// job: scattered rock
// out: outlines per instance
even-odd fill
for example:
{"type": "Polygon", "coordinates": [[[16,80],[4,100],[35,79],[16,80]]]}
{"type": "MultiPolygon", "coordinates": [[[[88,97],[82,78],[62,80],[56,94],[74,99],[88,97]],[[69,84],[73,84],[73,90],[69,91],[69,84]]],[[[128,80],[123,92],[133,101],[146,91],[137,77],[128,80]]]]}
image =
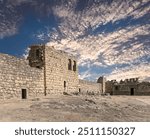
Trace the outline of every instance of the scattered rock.
{"type": "Polygon", "coordinates": [[[90,99],[85,99],[85,101],[93,104],[96,104],[96,102],[90,99]]]}
{"type": "Polygon", "coordinates": [[[66,93],[68,92],[63,92],[63,95],[66,95],[71,96],[71,94],[66,93]]]}
{"type": "Polygon", "coordinates": [[[73,95],[79,95],[79,92],[74,92],[73,95]]]}
{"type": "Polygon", "coordinates": [[[35,99],[31,99],[31,101],[39,101],[41,99],[39,98],[33,98],[35,99]]]}

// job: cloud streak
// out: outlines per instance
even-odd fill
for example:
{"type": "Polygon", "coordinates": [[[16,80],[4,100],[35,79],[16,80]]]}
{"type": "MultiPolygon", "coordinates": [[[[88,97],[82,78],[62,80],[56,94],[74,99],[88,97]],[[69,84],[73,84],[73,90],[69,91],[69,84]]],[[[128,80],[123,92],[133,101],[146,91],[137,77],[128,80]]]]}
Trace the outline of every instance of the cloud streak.
{"type": "Polygon", "coordinates": [[[19,16],[16,16],[16,13],[13,7],[4,7],[4,5],[2,4],[0,4],[0,21],[1,19],[0,26],[0,39],[2,39],[6,36],[10,36],[16,34],[18,30],[17,25],[18,19],[19,21],[19,16]],[[9,20],[8,18],[9,16],[9,20]]]}
{"type": "Polygon", "coordinates": [[[26,3],[31,4],[33,4],[34,0],[4,0],[6,1],[2,0],[0,2],[0,39],[2,39],[6,37],[12,36],[18,33],[19,32],[19,28],[20,22],[23,18],[23,17],[24,16],[19,13],[17,8],[21,6],[26,3]]]}
{"type": "Polygon", "coordinates": [[[107,3],[95,4],[88,6],[83,10],[76,11],[73,6],[65,7],[62,5],[54,9],[55,15],[61,19],[60,23],[57,30],[53,32],[52,39],[47,45],[54,45],[57,49],[61,49],[74,54],[78,55],[79,66],[87,69],[84,74],[81,74],[80,77],[83,78],[91,79],[93,75],[98,74],[94,71],[90,72],[89,67],[91,70],[93,66],[97,66],[97,71],[102,67],[111,68],[110,75],[105,74],[109,79],[122,77],[121,78],[140,76],[142,79],[146,79],[146,76],[150,75],[149,65],[144,63],[150,63],[150,39],[149,41],[150,33],[150,15],[148,14],[150,11],[150,1],[148,0],[134,1],[113,1],[109,6],[107,3]],[[135,74],[133,69],[137,69],[135,74]],[[119,70],[116,73],[116,68],[119,70]],[[54,40],[56,42],[51,42],[54,40]]]}
{"type": "MultiPolygon", "coordinates": [[[[51,27],[51,25],[44,26],[42,30],[38,30],[34,37],[42,41],[47,41],[47,45],[55,46],[56,49],[64,50],[77,56],[79,65],[80,73],[80,78],[88,79],[93,80],[97,78],[101,75],[105,75],[110,79],[132,77],[138,76],[142,79],[149,79],[145,76],[150,74],[149,68],[150,56],[150,39],[149,41],[150,35],[150,0],[85,0],[83,4],[83,0],[61,0],[59,1],[55,0],[47,1],[37,0],[39,1],[32,0],[28,1],[24,0],[12,0],[15,2],[8,1],[9,5],[11,5],[5,13],[12,16],[16,12],[14,7],[23,5],[28,3],[31,7],[42,15],[46,15],[48,17],[52,14],[57,23],[56,27],[51,27]]],[[[13,20],[10,17],[9,21],[1,16],[5,15],[4,14],[3,8],[0,12],[0,16],[3,20],[0,23],[1,26],[0,31],[0,38],[4,38],[5,36],[9,36],[17,33],[18,29],[17,25],[20,20],[21,16],[14,16],[13,20]]]]}

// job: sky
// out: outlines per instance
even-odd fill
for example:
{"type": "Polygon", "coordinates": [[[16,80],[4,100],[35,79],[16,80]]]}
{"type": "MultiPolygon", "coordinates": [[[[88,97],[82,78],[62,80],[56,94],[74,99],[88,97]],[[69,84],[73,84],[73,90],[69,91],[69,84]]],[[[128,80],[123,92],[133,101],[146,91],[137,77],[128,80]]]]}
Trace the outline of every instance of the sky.
{"type": "Polygon", "coordinates": [[[78,60],[79,72],[79,78],[95,81],[99,76],[104,76],[109,80],[115,79],[120,80],[122,79],[139,77],[141,80],[150,81],[150,0],[0,0],[0,53],[4,53],[20,57],[26,56],[28,52],[28,46],[35,44],[45,44],[48,46],[54,46],[56,49],[65,51],[76,56],[78,60]]]}

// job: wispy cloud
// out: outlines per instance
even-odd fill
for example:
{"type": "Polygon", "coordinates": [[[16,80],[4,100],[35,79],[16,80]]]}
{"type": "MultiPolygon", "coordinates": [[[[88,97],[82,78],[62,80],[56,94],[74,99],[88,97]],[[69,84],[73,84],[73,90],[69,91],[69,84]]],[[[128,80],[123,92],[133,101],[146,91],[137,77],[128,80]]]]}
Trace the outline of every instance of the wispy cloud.
{"type": "Polygon", "coordinates": [[[142,80],[147,80],[148,76],[149,78],[150,69],[150,65],[148,62],[147,64],[141,63],[143,64],[135,65],[130,65],[130,66],[125,68],[119,69],[114,70],[112,73],[106,76],[108,78],[111,80],[112,79],[117,79],[118,81],[122,79],[129,78],[133,77],[131,78],[139,77],[141,81],[142,80]]]}
{"type": "Polygon", "coordinates": [[[92,66],[97,66],[97,71],[102,67],[111,68],[112,72],[109,73],[113,75],[106,76],[111,79],[120,76],[120,73],[124,73],[122,78],[137,76],[137,75],[143,79],[150,74],[150,70],[147,70],[149,65],[143,63],[150,62],[150,46],[149,48],[150,40],[149,41],[150,33],[150,15],[148,14],[150,11],[150,0],[130,1],[113,1],[110,5],[106,2],[98,4],[87,5],[84,9],[80,10],[74,9],[77,5],[77,1],[73,1],[73,5],[66,6],[62,5],[54,8],[53,10],[56,16],[61,19],[57,30],[54,31],[51,37],[52,38],[48,45],[54,45],[57,49],[61,49],[66,51],[77,55],[80,67],[88,68],[83,75],[82,73],[82,78],[91,78],[95,73],[93,70],[90,74],[89,68],[92,68],[92,66]],[[140,68],[134,73],[133,67],[137,68],[144,64],[144,68],[140,68]],[[115,73],[117,67],[119,72],[115,73]]]}
{"type": "Polygon", "coordinates": [[[4,38],[6,36],[10,36],[16,34],[18,30],[17,25],[17,23],[20,17],[16,15],[16,13],[14,9],[12,8],[14,7],[4,7],[4,5],[2,4],[0,4],[0,39],[4,38]]]}
{"type": "Polygon", "coordinates": [[[6,2],[7,5],[15,6],[19,6],[25,3],[31,3],[35,1],[36,0],[7,0],[7,4],[6,2]]]}
{"type": "Polygon", "coordinates": [[[35,0],[5,0],[7,1],[1,0],[0,3],[0,39],[4,39],[2,38],[10,36],[17,34],[19,30],[19,24],[22,18],[23,18],[21,14],[17,11],[17,7],[21,6],[23,4],[27,3],[31,3],[35,0]]]}
{"type": "Polygon", "coordinates": [[[17,25],[21,17],[16,14],[14,7],[19,6],[25,3],[29,4],[38,12],[47,16],[53,15],[57,23],[57,26],[53,28],[50,26],[43,27],[43,30],[39,29],[35,35],[35,37],[40,40],[45,41],[49,40],[46,45],[52,45],[59,49],[64,50],[77,56],[78,58],[79,68],[81,69],[80,73],[80,77],[88,79],[98,78],[101,73],[109,78],[107,79],[118,78],[122,78],[139,76],[143,79],[148,79],[146,76],[150,75],[149,67],[150,57],[150,39],[150,0],[112,0],[114,1],[106,0],[86,0],[83,4],[83,0],[61,0],[59,1],[55,0],[47,1],[37,0],[39,1],[31,0],[30,1],[24,0],[8,0],[9,6],[5,8],[6,12],[2,8],[0,11],[0,19],[2,19],[0,23],[0,38],[12,35],[16,33],[18,29],[17,25]],[[6,18],[9,14],[12,18],[8,20],[6,18]],[[7,16],[3,15],[7,14],[7,16]]]}
{"type": "Polygon", "coordinates": [[[27,58],[29,55],[30,47],[28,47],[28,48],[24,50],[23,58],[27,59],[27,58]]]}

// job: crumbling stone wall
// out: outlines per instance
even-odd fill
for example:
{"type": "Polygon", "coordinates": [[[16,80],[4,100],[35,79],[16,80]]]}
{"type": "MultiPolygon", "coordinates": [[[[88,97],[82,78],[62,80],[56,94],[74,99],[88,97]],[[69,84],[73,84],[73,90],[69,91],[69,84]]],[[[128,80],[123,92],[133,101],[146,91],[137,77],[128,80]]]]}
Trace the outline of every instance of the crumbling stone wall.
{"type": "Polygon", "coordinates": [[[114,95],[150,95],[150,83],[148,82],[140,82],[139,83],[138,78],[130,78],[132,79],[121,80],[120,82],[108,81],[106,82],[107,86],[106,85],[107,89],[106,87],[107,92],[111,92],[114,95]]]}
{"type": "Polygon", "coordinates": [[[147,84],[139,83],[135,85],[131,84],[122,84],[114,85],[113,90],[113,95],[150,95],[150,83],[149,85],[147,84]]]}
{"type": "Polygon", "coordinates": [[[127,84],[117,84],[119,85],[114,85],[113,88],[113,95],[131,95],[133,94],[131,94],[131,88],[135,89],[134,90],[134,92],[133,96],[134,95],[138,94],[137,93],[137,85],[131,84],[133,85],[127,84]]]}
{"type": "Polygon", "coordinates": [[[102,84],[89,81],[83,80],[79,80],[79,92],[82,94],[101,94],[102,92],[102,84]]]}
{"type": "Polygon", "coordinates": [[[32,48],[32,50],[30,49],[28,57],[29,63],[29,64],[31,67],[42,68],[44,65],[44,50],[42,45],[36,46],[37,45],[33,46],[35,45],[31,46],[32,48]]]}
{"type": "Polygon", "coordinates": [[[43,95],[44,91],[43,77],[44,77],[43,73],[43,69],[31,68],[26,60],[17,58],[13,56],[10,56],[6,54],[0,54],[0,99],[6,99],[17,98],[21,99],[22,97],[22,89],[26,89],[27,97],[28,98],[30,98],[43,95]]]}

